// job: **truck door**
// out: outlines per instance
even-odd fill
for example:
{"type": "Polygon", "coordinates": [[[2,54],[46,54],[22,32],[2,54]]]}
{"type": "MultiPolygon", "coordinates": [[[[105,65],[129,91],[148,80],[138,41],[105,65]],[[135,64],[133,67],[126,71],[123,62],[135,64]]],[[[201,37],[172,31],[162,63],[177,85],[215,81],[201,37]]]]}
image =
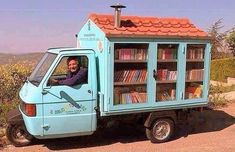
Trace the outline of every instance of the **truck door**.
{"type": "Polygon", "coordinates": [[[51,73],[49,74],[47,79],[44,85],[42,95],[43,93],[43,124],[44,136],[63,137],[81,135],[87,135],[92,133],[96,128],[96,111],[94,110],[96,106],[96,83],[94,77],[96,76],[95,63],[94,53],[81,55],[81,53],[79,54],[61,55],[60,59],[55,63],[51,73]],[[81,83],[70,86],[71,85],[61,84],[55,83],[55,80],[60,80],[65,79],[68,72],[67,61],[70,56],[76,57],[79,63],[79,67],[82,68],[87,69],[87,78],[81,83]]]}

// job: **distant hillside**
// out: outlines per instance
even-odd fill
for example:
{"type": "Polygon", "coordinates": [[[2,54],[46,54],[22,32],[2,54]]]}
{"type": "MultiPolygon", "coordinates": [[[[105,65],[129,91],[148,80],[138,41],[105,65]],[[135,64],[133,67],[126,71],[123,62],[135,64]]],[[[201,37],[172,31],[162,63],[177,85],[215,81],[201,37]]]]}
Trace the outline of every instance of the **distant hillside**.
{"type": "Polygon", "coordinates": [[[21,62],[32,62],[37,63],[41,58],[43,54],[44,53],[33,53],[17,54],[8,54],[0,53],[0,65],[7,64],[9,64],[21,62]]]}

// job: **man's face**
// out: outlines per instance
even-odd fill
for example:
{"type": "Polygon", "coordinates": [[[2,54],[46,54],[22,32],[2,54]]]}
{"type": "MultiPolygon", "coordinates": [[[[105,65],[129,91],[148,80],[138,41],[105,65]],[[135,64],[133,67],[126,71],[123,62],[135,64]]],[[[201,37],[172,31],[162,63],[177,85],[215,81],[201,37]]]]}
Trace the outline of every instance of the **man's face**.
{"type": "Polygon", "coordinates": [[[68,64],[68,68],[70,72],[75,72],[78,68],[78,61],[74,60],[70,60],[68,64]]]}

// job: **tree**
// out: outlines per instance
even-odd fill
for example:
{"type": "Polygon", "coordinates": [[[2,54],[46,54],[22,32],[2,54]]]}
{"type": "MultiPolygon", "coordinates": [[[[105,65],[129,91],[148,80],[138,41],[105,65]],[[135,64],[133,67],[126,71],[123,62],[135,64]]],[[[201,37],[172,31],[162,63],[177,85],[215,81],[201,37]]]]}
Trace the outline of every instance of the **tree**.
{"type": "Polygon", "coordinates": [[[231,51],[234,57],[235,55],[235,29],[233,29],[232,32],[230,32],[226,38],[226,40],[229,46],[229,48],[231,51]]]}
{"type": "Polygon", "coordinates": [[[212,48],[211,47],[212,51],[212,59],[216,59],[221,57],[220,56],[219,50],[222,48],[223,44],[222,45],[224,38],[224,34],[219,32],[219,30],[223,27],[222,23],[222,19],[220,19],[217,21],[209,28],[208,33],[211,38],[212,48]]]}

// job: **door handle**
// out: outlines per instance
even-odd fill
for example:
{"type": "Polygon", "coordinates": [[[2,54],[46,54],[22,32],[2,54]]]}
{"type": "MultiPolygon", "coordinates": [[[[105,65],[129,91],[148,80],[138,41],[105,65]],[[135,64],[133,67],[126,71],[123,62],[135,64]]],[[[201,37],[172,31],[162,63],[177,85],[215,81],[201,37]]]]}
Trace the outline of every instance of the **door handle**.
{"type": "Polygon", "coordinates": [[[153,71],[153,77],[156,81],[157,79],[157,73],[155,69],[153,71]]]}
{"type": "Polygon", "coordinates": [[[44,124],[42,127],[43,129],[47,131],[48,129],[49,131],[50,125],[48,124],[44,124]]]}
{"type": "Polygon", "coordinates": [[[42,92],[43,95],[47,94],[49,91],[43,89],[42,92]]]}
{"type": "Polygon", "coordinates": [[[87,90],[89,91],[87,92],[91,94],[93,92],[91,90],[87,90]]]}

